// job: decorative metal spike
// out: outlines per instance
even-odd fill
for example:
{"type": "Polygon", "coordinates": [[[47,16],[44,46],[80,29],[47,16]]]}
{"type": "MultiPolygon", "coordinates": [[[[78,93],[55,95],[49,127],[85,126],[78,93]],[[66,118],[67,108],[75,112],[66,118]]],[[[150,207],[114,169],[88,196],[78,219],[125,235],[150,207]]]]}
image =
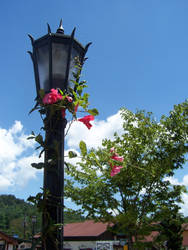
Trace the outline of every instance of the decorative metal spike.
{"type": "Polygon", "coordinates": [[[91,41],[90,43],[88,43],[85,47],[85,51],[86,53],[89,47],[92,43],[91,41]]]}
{"type": "Polygon", "coordinates": [[[62,24],[62,20],[61,18],[59,26],[56,32],[59,33],[65,34],[64,33],[64,29],[62,24]]]}
{"type": "Polygon", "coordinates": [[[76,28],[74,28],[71,34],[71,37],[73,40],[75,32],[76,28]]]}
{"type": "Polygon", "coordinates": [[[33,53],[31,51],[27,51],[27,52],[31,57],[32,61],[34,61],[33,57],[33,53]]]}
{"type": "Polygon", "coordinates": [[[48,30],[48,34],[51,34],[51,29],[49,24],[47,23],[48,30]]]}
{"type": "Polygon", "coordinates": [[[28,35],[31,41],[32,45],[34,44],[34,39],[29,33],[28,35]]]}

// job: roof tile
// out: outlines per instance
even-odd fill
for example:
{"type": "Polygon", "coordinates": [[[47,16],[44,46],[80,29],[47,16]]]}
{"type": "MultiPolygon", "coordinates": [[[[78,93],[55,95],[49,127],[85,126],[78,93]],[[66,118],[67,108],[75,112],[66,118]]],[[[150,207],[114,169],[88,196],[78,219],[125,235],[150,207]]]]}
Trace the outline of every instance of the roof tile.
{"type": "Polygon", "coordinates": [[[95,224],[95,222],[91,220],[87,220],[87,221],[77,223],[73,223],[67,224],[64,226],[64,236],[67,237],[75,237],[92,236],[90,237],[95,236],[95,237],[100,235],[106,231],[108,226],[108,223],[96,222],[95,224]]]}

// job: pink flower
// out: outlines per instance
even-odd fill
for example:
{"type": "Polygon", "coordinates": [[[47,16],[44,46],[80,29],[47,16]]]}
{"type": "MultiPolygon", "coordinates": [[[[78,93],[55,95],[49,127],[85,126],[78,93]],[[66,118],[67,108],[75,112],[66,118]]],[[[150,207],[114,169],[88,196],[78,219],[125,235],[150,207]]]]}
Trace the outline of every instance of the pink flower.
{"type": "Polygon", "coordinates": [[[111,153],[115,152],[115,148],[113,146],[110,150],[111,153]]]}
{"type": "Polygon", "coordinates": [[[73,98],[69,96],[66,96],[67,101],[70,103],[73,101],[73,98]]]}
{"type": "Polygon", "coordinates": [[[78,119],[78,121],[83,122],[87,127],[89,130],[92,126],[93,125],[89,122],[94,120],[94,116],[92,115],[88,115],[82,118],[78,119]]]}
{"type": "MultiPolygon", "coordinates": [[[[112,153],[112,156],[110,158],[113,160],[117,161],[122,162],[124,161],[124,157],[120,156],[115,152],[115,148],[113,146],[110,150],[110,153],[112,153]]],[[[123,166],[113,166],[113,165],[110,161],[110,166],[112,169],[111,171],[111,175],[112,177],[119,173],[121,168],[123,168],[123,166]]]]}
{"type": "Polygon", "coordinates": [[[61,112],[63,118],[65,118],[66,114],[66,109],[62,109],[61,112]]]}
{"type": "Polygon", "coordinates": [[[124,158],[124,157],[117,155],[119,154],[114,154],[111,158],[111,159],[121,162],[123,162],[124,158]]]}
{"type": "Polygon", "coordinates": [[[43,99],[43,104],[53,104],[57,102],[57,101],[62,99],[62,96],[63,95],[59,94],[57,89],[51,89],[51,92],[46,94],[43,99]]]}
{"type": "Polygon", "coordinates": [[[111,177],[112,177],[119,173],[122,167],[123,168],[122,166],[121,166],[113,166],[111,171],[111,175],[110,173],[111,177]]]}

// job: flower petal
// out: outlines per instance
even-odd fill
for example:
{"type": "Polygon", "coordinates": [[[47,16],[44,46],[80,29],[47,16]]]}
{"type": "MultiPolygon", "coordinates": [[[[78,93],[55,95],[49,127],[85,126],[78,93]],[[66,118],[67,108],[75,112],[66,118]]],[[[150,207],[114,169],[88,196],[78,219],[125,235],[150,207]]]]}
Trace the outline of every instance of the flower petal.
{"type": "Polygon", "coordinates": [[[89,122],[93,120],[94,120],[94,116],[92,115],[88,115],[82,118],[80,118],[77,120],[85,124],[89,130],[92,126],[93,125],[89,122]]]}
{"type": "Polygon", "coordinates": [[[123,168],[122,166],[113,166],[112,170],[111,171],[111,177],[112,177],[119,173],[122,167],[123,168]]]}

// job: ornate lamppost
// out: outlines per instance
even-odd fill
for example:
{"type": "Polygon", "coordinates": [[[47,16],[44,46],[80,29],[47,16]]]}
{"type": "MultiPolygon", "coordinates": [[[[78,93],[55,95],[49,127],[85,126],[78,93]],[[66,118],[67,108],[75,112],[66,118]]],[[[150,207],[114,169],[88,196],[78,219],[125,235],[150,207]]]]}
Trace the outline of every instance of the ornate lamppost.
{"type": "Polygon", "coordinates": [[[37,218],[34,214],[31,219],[32,223],[32,248],[33,246],[34,241],[35,229],[35,225],[37,221],[37,218]]]}
{"type": "MultiPolygon", "coordinates": [[[[30,35],[29,36],[31,40],[33,51],[29,53],[31,56],[33,62],[36,85],[37,96],[41,95],[39,90],[43,89],[47,93],[52,89],[60,89],[68,92],[69,86],[74,87],[72,82],[73,74],[77,72],[78,68],[76,64],[77,59],[82,66],[86,53],[90,43],[84,47],[74,38],[75,28],[71,35],[65,35],[61,20],[59,27],[56,33],[52,33],[49,24],[48,27],[48,34],[36,40],[30,35]]],[[[55,224],[63,225],[64,191],[64,133],[67,122],[65,118],[61,117],[62,118],[57,120],[53,118],[50,121],[51,129],[46,131],[46,141],[48,146],[45,152],[44,185],[43,183],[44,192],[48,191],[51,198],[48,198],[46,207],[47,211],[43,215],[43,232],[46,228],[46,222],[48,215],[55,226],[55,224]],[[54,151],[53,144],[54,140],[57,142],[58,158],[52,161],[54,151]]],[[[43,249],[49,250],[56,249],[63,250],[63,227],[61,226],[59,230],[56,230],[55,237],[45,239],[43,243],[43,249]]]]}

